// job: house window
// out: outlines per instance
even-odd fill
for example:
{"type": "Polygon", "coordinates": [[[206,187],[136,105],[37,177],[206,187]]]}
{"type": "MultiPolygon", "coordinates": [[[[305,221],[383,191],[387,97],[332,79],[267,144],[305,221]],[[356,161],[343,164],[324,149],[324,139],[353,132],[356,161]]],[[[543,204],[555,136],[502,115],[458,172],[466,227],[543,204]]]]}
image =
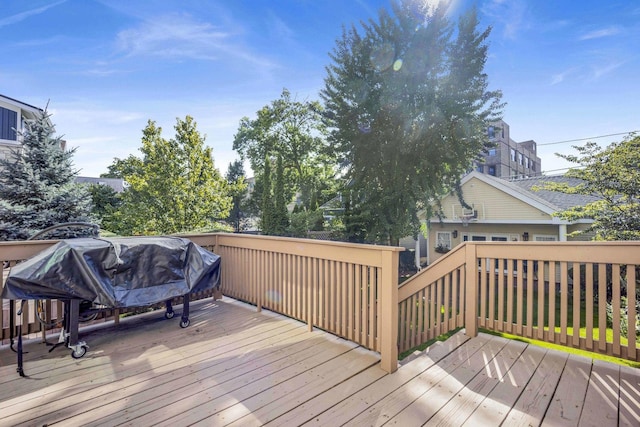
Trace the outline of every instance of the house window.
{"type": "Polygon", "coordinates": [[[510,157],[512,162],[515,162],[516,160],[516,151],[514,149],[510,149],[510,157]]]}
{"type": "Polygon", "coordinates": [[[493,126],[489,126],[488,129],[488,136],[490,139],[494,139],[495,137],[495,130],[493,126]]]}
{"type": "Polygon", "coordinates": [[[444,249],[451,249],[451,233],[449,232],[437,232],[436,235],[436,247],[440,247],[444,249]]]}
{"type": "Polygon", "coordinates": [[[525,167],[528,168],[530,167],[530,161],[528,157],[525,157],[524,159],[525,163],[525,167]]]}
{"type": "Polygon", "coordinates": [[[488,169],[488,174],[494,176],[496,176],[496,170],[495,166],[489,166],[488,169]]]}
{"type": "Polygon", "coordinates": [[[495,156],[497,153],[496,149],[494,148],[492,148],[488,150],[488,156],[495,156]]]}
{"type": "Polygon", "coordinates": [[[479,164],[478,164],[476,168],[477,171],[481,173],[483,172],[483,165],[479,164]]]}
{"type": "Polygon", "coordinates": [[[518,153],[518,162],[520,165],[524,165],[523,157],[522,153],[518,153]]]}
{"type": "Polygon", "coordinates": [[[0,139],[6,140],[17,141],[17,136],[16,132],[17,126],[17,112],[15,111],[0,107],[0,139]]]}

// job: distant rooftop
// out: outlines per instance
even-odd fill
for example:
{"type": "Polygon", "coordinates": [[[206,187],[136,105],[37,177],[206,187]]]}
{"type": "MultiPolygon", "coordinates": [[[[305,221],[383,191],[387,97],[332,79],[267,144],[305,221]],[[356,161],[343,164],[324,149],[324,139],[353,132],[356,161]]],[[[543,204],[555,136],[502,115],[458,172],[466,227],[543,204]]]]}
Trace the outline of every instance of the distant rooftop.
{"type": "Polygon", "coordinates": [[[7,96],[5,95],[0,94],[0,98],[4,98],[5,99],[21,105],[30,109],[39,111],[43,111],[41,108],[34,106],[7,96]]]}
{"type": "Polygon", "coordinates": [[[526,178],[510,181],[510,183],[524,190],[558,208],[558,210],[565,210],[577,206],[582,206],[595,201],[600,200],[600,197],[580,194],[568,194],[555,191],[543,190],[534,190],[534,187],[544,187],[545,183],[565,183],[572,187],[579,185],[582,181],[580,179],[567,177],[563,175],[553,175],[551,176],[539,176],[526,178]]]}
{"type": "Polygon", "coordinates": [[[77,183],[85,183],[98,185],[98,184],[102,185],[106,185],[112,188],[119,193],[124,191],[124,180],[120,178],[83,177],[79,176],[75,178],[77,183]]]}

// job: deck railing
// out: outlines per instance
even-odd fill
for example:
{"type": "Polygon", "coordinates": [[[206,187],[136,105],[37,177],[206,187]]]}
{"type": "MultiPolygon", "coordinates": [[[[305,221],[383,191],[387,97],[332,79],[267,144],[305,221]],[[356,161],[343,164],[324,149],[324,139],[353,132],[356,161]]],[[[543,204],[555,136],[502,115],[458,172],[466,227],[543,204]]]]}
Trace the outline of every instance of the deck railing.
{"type": "MultiPolygon", "coordinates": [[[[305,322],[312,328],[318,327],[380,353],[383,370],[395,371],[397,363],[397,318],[398,254],[402,248],[289,238],[220,233],[214,234],[188,235],[189,239],[221,256],[221,279],[223,294],[254,304],[258,309],[265,308],[305,322]]],[[[29,257],[56,242],[54,241],[33,242],[0,242],[0,260],[12,264],[29,257]]],[[[25,306],[23,333],[41,331],[41,326],[33,314],[33,304],[25,306]]],[[[3,340],[9,337],[8,311],[4,309],[0,319],[3,340]]]]}
{"type": "MultiPolygon", "coordinates": [[[[397,355],[443,333],[462,327],[473,337],[482,328],[639,361],[637,311],[640,272],[640,242],[468,242],[455,248],[433,264],[398,287],[398,257],[400,248],[301,239],[219,233],[186,236],[196,243],[222,256],[222,286],[224,294],[305,322],[312,328],[321,328],[380,353],[382,368],[392,373],[397,367],[397,355]]],[[[12,264],[31,256],[56,241],[32,242],[0,242],[0,262],[12,264]]],[[[32,311],[24,314],[23,332],[36,332],[41,329],[32,311]]],[[[0,319],[3,341],[9,337],[7,312],[3,310],[0,319]]]]}
{"type": "Polygon", "coordinates": [[[640,360],[637,315],[639,302],[640,242],[523,242],[511,243],[497,242],[475,243],[468,242],[456,248],[400,287],[399,350],[404,351],[439,334],[464,326],[468,335],[474,336],[480,328],[614,356],[636,361],[640,360]]]}
{"type": "Polygon", "coordinates": [[[381,353],[382,368],[390,372],[397,368],[397,318],[398,259],[401,248],[303,239],[235,234],[218,234],[214,251],[222,257],[222,274],[223,294],[255,304],[259,309],[263,308],[306,322],[310,329],[317,327],[381,353]]]}

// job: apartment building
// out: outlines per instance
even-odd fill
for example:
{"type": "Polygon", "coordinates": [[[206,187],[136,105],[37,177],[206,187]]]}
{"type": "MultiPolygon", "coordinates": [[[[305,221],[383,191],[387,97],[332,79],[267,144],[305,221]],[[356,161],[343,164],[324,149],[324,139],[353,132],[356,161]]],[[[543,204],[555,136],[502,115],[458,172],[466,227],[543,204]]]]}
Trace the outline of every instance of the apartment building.
{"type": "Polygon", "coordinates": [[[519,179],[537,176],[541,176],[541,160],[537,155],[537,145],[535,141],[529,140],[521,142],[517,142],[511,139],[509,125],[503,121],[498,121],[487,128],[487,135],[490,141],[495,144],[494,147],[490,148],[481,160],[475,162],[475,170],[481,173],[509,180],[519,179]]]}

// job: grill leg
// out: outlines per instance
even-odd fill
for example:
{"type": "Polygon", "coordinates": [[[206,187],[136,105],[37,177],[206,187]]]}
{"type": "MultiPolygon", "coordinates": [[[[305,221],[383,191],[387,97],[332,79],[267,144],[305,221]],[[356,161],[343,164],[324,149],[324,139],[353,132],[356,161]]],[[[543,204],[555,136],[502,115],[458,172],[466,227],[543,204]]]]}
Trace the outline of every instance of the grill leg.
{"type": "Polygon", "coordinates": [[[188,293],[183,296],[183,312],[180,325],[183,329],[184,328],[188,327],[190,323],[189,316],[189,302],[190,298],[188,293]]]}

